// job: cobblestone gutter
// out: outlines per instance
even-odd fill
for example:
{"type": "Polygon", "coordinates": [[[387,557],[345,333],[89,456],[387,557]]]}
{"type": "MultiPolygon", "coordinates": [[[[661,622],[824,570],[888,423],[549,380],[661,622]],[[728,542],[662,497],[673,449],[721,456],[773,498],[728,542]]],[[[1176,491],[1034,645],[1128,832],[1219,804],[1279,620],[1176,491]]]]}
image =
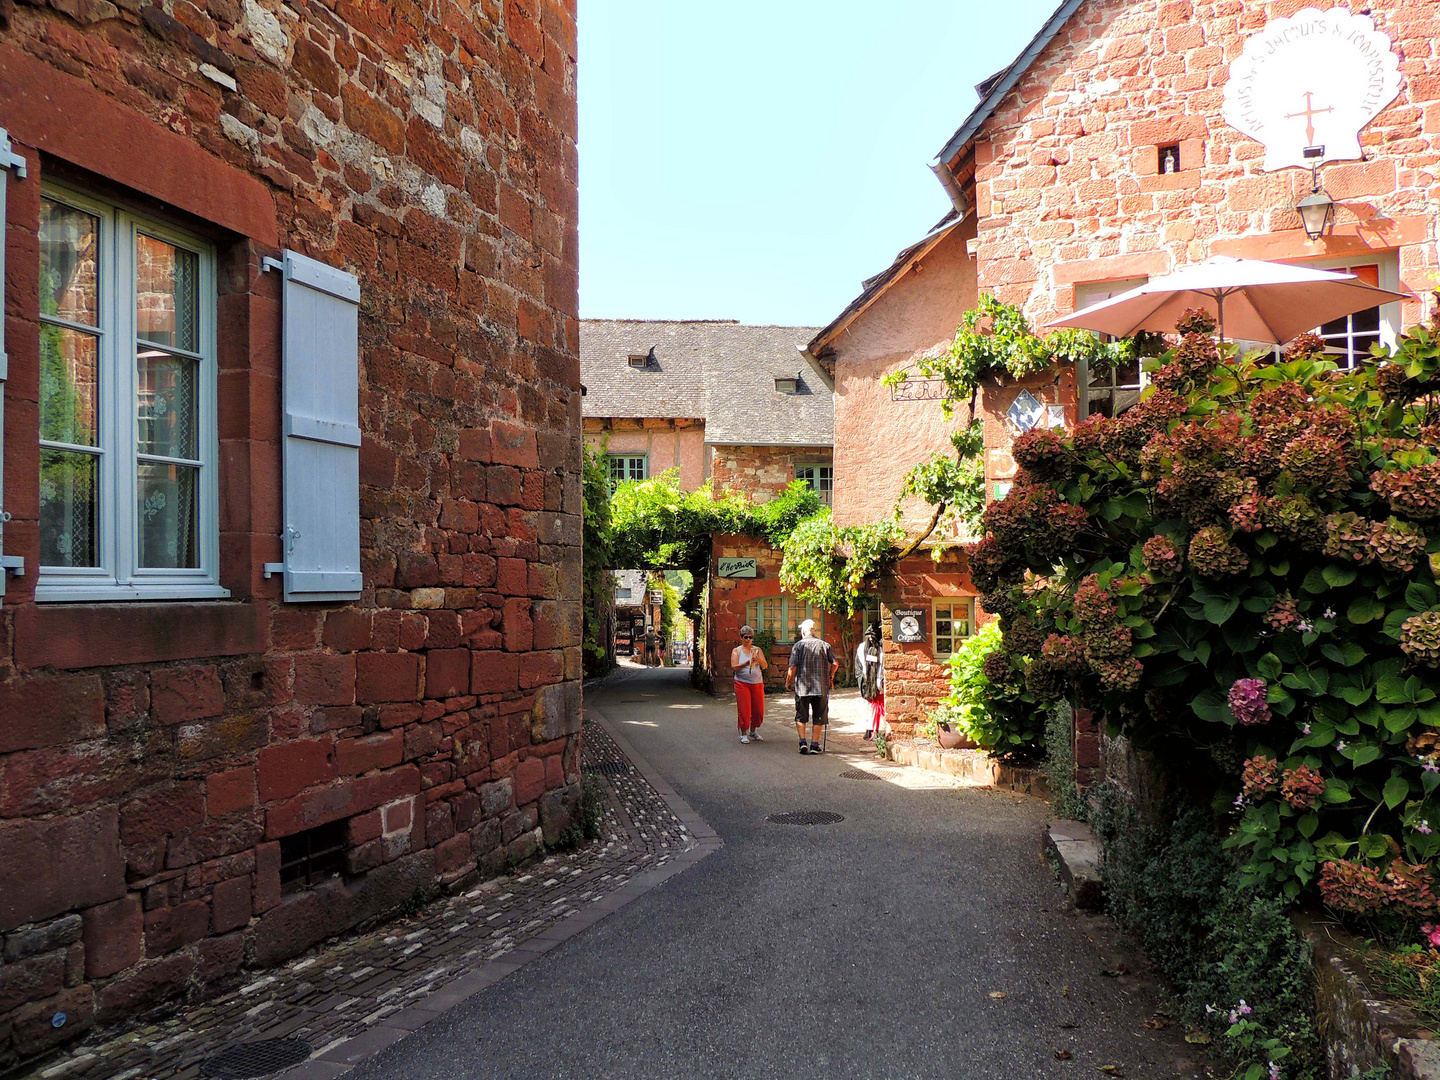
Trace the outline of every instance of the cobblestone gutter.
{"type": "Polygon", "coordinates": [[[584,724],[582,769],[604,787],[606,802],[603,838],[574,851],[552,854],[518,872],[434,901],[414,916],[325,944],[278,969],[250,973],[207,1001],[159,1010],[120,1026],[97,1031],[59,1056],[29,1065],[23,1076],[56,1080],[191,1080],[207,1059],[238,1044],[290,1037],[303,1039],[313,1048],[310,1060],[283,1074],[290,1080],[336,1076],[616,910],[719,845],[718,837],[600,719],[589,715],[584,724]]]}

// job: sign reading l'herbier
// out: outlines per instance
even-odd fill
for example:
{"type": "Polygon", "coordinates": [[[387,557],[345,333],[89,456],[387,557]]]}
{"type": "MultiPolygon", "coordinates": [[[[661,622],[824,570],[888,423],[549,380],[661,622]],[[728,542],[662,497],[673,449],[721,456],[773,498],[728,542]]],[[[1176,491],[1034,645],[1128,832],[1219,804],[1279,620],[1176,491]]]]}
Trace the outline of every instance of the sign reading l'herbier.
{"type": "Polygon", "coordinates": [[[892,639],[898,643],[917,643],[926,641],[926,618],[927,612],[923,609],[893,609],[892,614],[892,639]]]}
{"type": "Polygon", "coordinates": [[[732,558],[719,558],[717,570],[719,576],[723,578],[755,578],[757,574],[757,560],[753,558],[732,558]]]}

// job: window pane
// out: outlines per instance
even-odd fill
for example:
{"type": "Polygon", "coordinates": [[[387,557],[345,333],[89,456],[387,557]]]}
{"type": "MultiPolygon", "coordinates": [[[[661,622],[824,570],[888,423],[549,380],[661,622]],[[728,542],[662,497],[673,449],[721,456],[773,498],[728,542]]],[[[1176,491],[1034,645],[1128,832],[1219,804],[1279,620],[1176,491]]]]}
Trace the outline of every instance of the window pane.
{"type": "Polygon", "coordinates": [[[197,442],[196,392],[198,379],[198,365],[193,361],[168,355],[157,350],[141,349],[137,363],[138,397],[137,401],[138,451],[143,454],[195,459],[197,442]]]}
{"type": "Polygon", "coordinates": [[[138,467],[137,502],[139,549],[139,566],[147,568],[198,568],[196,487],[198,470],[190,467],[142,463],[138,467]]]}
{"type": "Polygon", "coordinates": [[[97,445],[97,409],[98,339],[92,335],[42,323],[40,334],[40,436],[42,440],[87,445],[97,445]]]}
{"type": "Polygon", "coordinates": [[[42,565],[64,567],[92,567],[98,565],[97,494],[98,456],[93,454],[42,449],[40,453],[40,561],[42,565]]]}
{"type": "Polygon", "coordinates": [[[1353,327],[1356,332],[1373,332],[1378,331],[1380,323],[1380,311],[1378,306],[1354,313],[1351,317],[1353,327]]]}
{"type": "Polygon", "coordinates": [[[136,323],[138,336],[153,343],[195,351],[198,347],[198,300],[197,296],[198,258],[195,254],[141,234],[136,236],[136,323]]]}
{"type": "Polygon", "coordinates": [[[40,251],[40,313],[88,325],[98,325],[98,218],[82,211],[48,199],[42,199],[39,235],[40,251]]]}

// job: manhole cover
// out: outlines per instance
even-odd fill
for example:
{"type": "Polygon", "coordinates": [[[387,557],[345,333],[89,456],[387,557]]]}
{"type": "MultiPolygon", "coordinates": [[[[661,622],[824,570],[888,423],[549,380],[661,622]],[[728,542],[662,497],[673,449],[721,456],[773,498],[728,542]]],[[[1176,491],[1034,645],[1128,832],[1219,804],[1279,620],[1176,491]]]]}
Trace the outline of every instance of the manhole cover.
{"type": "Polygon", "coordinates": [[[809,825],[838,823],[844,820],[844,816],[837,813],[823,811],[796,811],[769,815],[765,820],[770,823],[789,825],[809,825]]]}
{"type": "Polygon", "coordinates": [[[312,1052],[310,1044],[300,1038],[281,1038],[236,1045],[201,1063],[200,1075],[211,1080],[245,1080],[269,1075],[306,1061],[312,1052]]]}
{"type": "Polygon", "coordinates": [[[588,767],[589,772],[610,776],[623,775],[629,771],[629,766],[626,762],[612,761],[605,761],[588,767]]]}
{"type": "Polygon", "coordinates": [[[862,780],[881,780],[885,777],[878,773],[859,770],[847,770],[838,774],[843,778],[862,780]]]}

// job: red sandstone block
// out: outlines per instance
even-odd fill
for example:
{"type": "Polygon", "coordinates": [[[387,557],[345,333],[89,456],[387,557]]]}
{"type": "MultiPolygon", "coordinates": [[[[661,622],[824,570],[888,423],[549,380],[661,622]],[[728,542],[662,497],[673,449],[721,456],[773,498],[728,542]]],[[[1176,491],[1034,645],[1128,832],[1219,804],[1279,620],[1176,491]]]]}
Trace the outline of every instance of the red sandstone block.
{"type": "Polygon", "coordinates": [[[212,920],[214,933],[222,934],[246,925],[250,921],[252,892],[250,877],[244,876],[223,881],[215,885],[212,896],[212,920]]]}
{"type": "Polygon", "coordinates": [[[384,729],[390,729],[413,723],[422,719],[423,715],[422,705],[417,703],[384,704],[379,711],[379,719],[380,727],[384,729]]]}
{"type": "Polygon", "coordinates": [[[275,605],[271,613],[271,631],[273,647],[288,651],[314,649],[319,633],[319,614],[303,605],[275,605]]]}
{"type": "Polygon", "coordinates": [[[331,612],[326,616],[322,639],[326,646],[339,652],[353,652],[370,648],[372,612],[349,608],[331,612]]]}
{"type": "Polygon", "coordinates": [[[97,675],[18,679],[0,686],[0,753],[85,741],[102,736],[105,731],[105,699],[101,680],[97,675]]]}
{"type": "Polygon", "coordinates": [[[395,154],[403,150],[405,138],[404,125],[399,116],[386,106],[380,98],[373,95],[358,83],[347,82],[340,88],[346,124],[352,129],[395,154]]]}
{"type": "Polygon", "coordinates": [[[419,698],[419,656],[415,654],[362,653],[356,657],[357,673],[357,699],[361,704],[411,701],[419,698]]]}
{"type": "Polygon", "coordinates": [[[459,434],[459,454],[462,459],[484,463],[488,463],[491,459],[491,435],[489,429],[462,429],[459,434]]]}
{"type": "Polygon", "coordinates": [[[527,598],[510,600],[506,602],[503,613],[502,628],[505,649],[509,652],[527,652],[533,647],[534,629],[531,613],[531,601],[527,598]]]}
{"type": "Polygon", "coordinates": [[[177,668],[158,668],[151,673],[151,692],[152,714],[160,723],[173,724],[185,723],[218,715],[224,710],[224,693],[217,670],[212,665],[177,668]]]}
{"type": "Polygon", "coordinates": [[[492,422],[490,430],[492,460],[497,463],[524,469],[539,468],[537,440],[535,430],[516,424],[497,420],[492,422]]]}
{"type": "Polygon", "coordinates": [[[257,760],[260,800],[266,803],[292,796],[308,787],[334,779],[338,775],[334,743],[328,739],[318,740],[299,740],[265,748],[259,752],[257,760]]]}
{"type": "Polygon", "coordinates": [[[82,937],[85,947],[85,975],[90,979],[105,977],[137,963],[144,955],[144,923],[141,897],[137,892],[112,902],[84,911],[82,937]]]}
{"type": "Polygon", "coordinates": [[[266,835],[274,839],[369,810],[420,791],[420,772],[414,765],[403,765],[395,769],[351,779],[296,797],[270,810],[267,816],[266,835]]]}
{"type": "Polygon", "coordinates": [[[472,692],[478,695],[502,693],[519,689],[520,656],[491,651],[473,651],[470,687],[472,692]]]}
{"type": "Polygon", "coordinates": [[[145,952],[148,957],[160,956],[197,941],[206,936],[209,925],[209,907],[203,900],[195,900],[169,907],[161,907],[144,914],[145,952]]]}
{"type": "Polygon", "coordinates": [[[520,685],[524,690],[560,681],[563,674],[563,665],[562,654],[558,652],[533,652],[521,656],[520,685]]]}
{"type": "Polygon", "coordinates": [[[256,866],[252,906],[255,914],[260,914],[276,906],[280,900],[280,846],[278,841],[258,844],[256,848],[256,866]]]}
{"type": "Polygon", "coordinates": [[[543,759],[545,764],[545,785],[547,789],[554,789],[565,785],[565,778],[563,764],[563,756],[553,755],[543,759]]]}
{"type": "Polygon", "coordinates": [[[143,843],[163,837],[202,823],[205,818],[205,804],[197,781],[169,785],[122,804],[121,808],[120,829],[122,841],[127,845],[143,843]]]}
{"type": "Polygon", "coordinates": [[[213,774],[206,779],[206,814],[211,817],[219,817],[255,806],[256,798],[255,771],[253,765],[213,774]]]}
{"type": "Polygon", "coordinates": [[[529,568],[525,560],[513,558],[499,558],[497,562],[497,579],[496,588],[503,594],[510,597],[521,597],[528,596],[528,584],[529,568]]]}
{"type": "Polygon", "coordinates": [[[471,838],[467,831],[452,836],[435,847],[435,868],[437,874],[447,874],[465,868],[471,857],[471,838]]]}
{"type": "Polygon", "coordinates": [[[514,778],[515,790],[515,802],[518,807],[539,799],[546,789],[546,771],[545,760],[540,758],[529,758],[519,763],[516,769],[514,778]]]}
{"type": "Polygon", "coordinates": [[[485,476],[486,491],[489,502],[497,506],[518,506],[523,500],[523,472],[508,465],[493,465],[487,468],[485,476]]]}
{"type": "Polygon", "coordinates": [[[427,617],[427,628],[423,646],[428,649],[454,649],[461,645],[464,637],[462,621],[458,611],[438,610],[431,610],[427,617]]]}
{"type": "Polygon", "coordinates": [[[294,658],[294,699],[302,704],[332,706],[348,705],[355,703],[356,659],[351,655],[307,654],[294,658]]]}
{"type": "Polygon", "coordinates": [[[426,655],[426,686],[425,697],[430,698],[449,698],[469,693],[471,654],[469,649],[432,649],[426,655]]]}
{"type": "Polygon", "coordinates": [[[377,769],[387,768],[399,764],[402,758],[404,739],[402,732],[397,729],[360,738],[339,740],[336,744],[336,758],[339,771],[342,775],[358,775],[377,769]]]}

